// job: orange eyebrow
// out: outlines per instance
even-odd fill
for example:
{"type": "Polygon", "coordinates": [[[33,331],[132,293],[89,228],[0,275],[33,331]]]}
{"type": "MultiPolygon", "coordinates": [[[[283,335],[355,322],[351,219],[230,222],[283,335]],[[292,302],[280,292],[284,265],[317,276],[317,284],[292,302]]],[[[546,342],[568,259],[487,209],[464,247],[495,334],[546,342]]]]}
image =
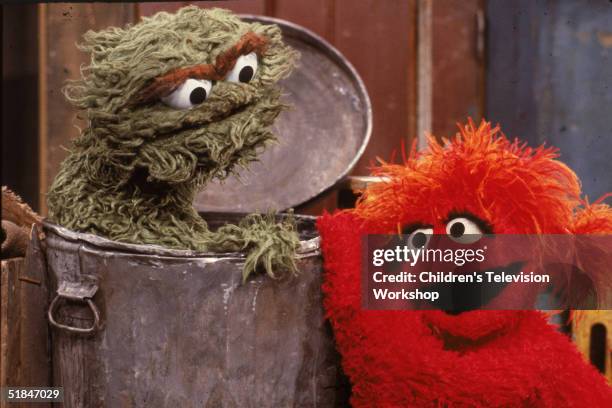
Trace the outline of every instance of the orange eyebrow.
{"type": "Polygon", "coordinates": [[[236,61],[240,56],[255,52],[261,56],[265,51],[267,44],[267,38],[256,34],[252,32],[246,32],[236,44],[216,57],[215,64],[202,64],[189,67],[177,68],[155,78],[132,98],[132,104],[138,104],[150,102],[170,93],[186,80],[190,78],[195,79],[222,80],[234,66],[236,61]]]}

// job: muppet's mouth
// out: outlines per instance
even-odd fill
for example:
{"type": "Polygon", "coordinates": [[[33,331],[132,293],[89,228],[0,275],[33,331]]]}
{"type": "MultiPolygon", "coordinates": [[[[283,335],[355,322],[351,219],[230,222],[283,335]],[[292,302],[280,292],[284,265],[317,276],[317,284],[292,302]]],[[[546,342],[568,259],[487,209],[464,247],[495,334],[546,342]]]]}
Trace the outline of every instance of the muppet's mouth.
{"type": "MultiPolygon", "coordinates": [[[[450,315],[458,315],[465,312],[484,308],[488,305],[508,286],[508,282],[492,283],[485,282],[479,283],[464,283],[456,282],[451,284],[447,283],[438,283],[427,286],[426,290],[435,291],[440,292],[440,298],[448,300],[441,307],[444,312],[450,315]]],[[[493,272],[496,274],[503,272],[507,275],[517,275],[520,271],[524,264],[523,262],[515,262],[505,266],[494,268],[487,268],[486,272],[493,272]]]]}
{"type": "Polygon", "coordinates": [[[208,117],[201,119],[187,119],[178,127],[169,129],[162,133],[157,134],[155,140],[155,144],[162,144],[166,142],[183,136],[187,132],[203,129],[204,128],[212,123],[224,121],[229,118],[237,116],[243,113],[248,109],[258,104],[259,100],[257,99],[236,106],[232,108],[218,112],[208,117]]]}
{"type": "Polygon", "coordinates": [[[250,103],[246,103],[218,113],[207,119],[202,121],[195,121],[184,125],[179,129],[174,131],[167,136],[170,138],[176,136],[176,133],[188,131],[193,130],[197,130],[205,127],[215,122],[225,121],[229,118],[237,116],[246,111],[249,107],[257,105],[257,101],[251,101],[250,103]]]}

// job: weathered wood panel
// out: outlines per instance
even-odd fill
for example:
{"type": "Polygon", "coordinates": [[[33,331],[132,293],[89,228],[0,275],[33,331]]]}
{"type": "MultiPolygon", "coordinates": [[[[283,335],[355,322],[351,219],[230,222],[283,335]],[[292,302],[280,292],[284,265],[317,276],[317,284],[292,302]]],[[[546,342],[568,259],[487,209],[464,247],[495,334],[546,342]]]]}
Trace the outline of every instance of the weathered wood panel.
{"type": "Polygon", "coordinates": [[[382,3],[372,0],[355,2],[348,0],[339,0],[335,2],[334,21],[334,44],[356,68],[364,81],[372,100],[374,122],[371,142],[353,172],[354,175],[365,175],[369,173],[368,167],[378,157],[389,159],[393,151],[399,150],[401,139],[410,143],[416,132],[416,1],[389,0],[382,3]]]}
{"type": "Polygon", "coordinates": [[[183,7],[189,5],[196,5],[200,7],[215,7],[228,9],[237,13],[265,15],[266,13],[266,0],[238,0],[236,1],[205,1],[183,2],[155,2],[139,3],[138,8],[138,14],[141,16],[149,16],[160,11],[174,12],[183,7]]]}
{"type": "Polygon", "coordinates": [[[176,12],[177,10],[186,5],[186,2],[144,2],[138,4],[138,10],[137,12],[138,16],[150,16],[159,12],[164,11],[170,13],[176,12]]]}
{"type": "Polygon", "coordinates": [[[487,90],[487,98],[486,113],[488,119],[501,124],[506,134],[510,136],[518,136],[528,140],[531,133],[535,131],[537,109],[536,101],[533,96],[534,80],[534,64],[536,60],[537,51],[535,35],[538,31],[536,18],[537,10],[537,3],[532,1],[510,2],[491,0],[487,5],[487,18],[490,22],[487,41],[487,60],[488,66],[486,82],[487,90]]]}
{"type": "Polygon", "coordinates": [[[75,79],[79,77],[79,67],[88,62],[89,56],[77,50],[75,44],[81,41],[82,34],[91,29],[100,29],[113,25],[121,26],[133,21],[135,5],[127,3],[121,4],[96,3],[78,4],[64,3],[60,4],[39,4],[39,40],[40,44],[39,63],[39,120],[41,124],[39,131],[40,181],[40,206],[42,215],[46,215],[45,195],[59,168],[59,165],[66,155],[65,147],[69,146],[71,140],[79,134],[76,125],[84,126],[76,118],[76,111],[66,102],[61,90],[67,79],[75,79]]]}
{"type": "Polygon", "coordinates": [[[468,0],[459,2],[451,0],[437,0],[432,2],[432,113],[432,129],[434,136],[443,137],[454,135],[457,131],[456,122],[463,123],[470,117],[479,121],[483,113],[485,76],[484,65],[485,61],[484,34],[484,12],[481,0],[468,0]]]}
{"type": "Polygon", "coordinates": [[[189,4],[193,4],[202,7],[217,7],[229,9],[236,13],[266,15],[270,15],[268,8],[270,7],[271,1],[261,0],[237,0],[235,1],[204,1],[186,2],[189,4]]]}
{"type": "Polygon", "coordinates": [[[489,21],[487,91],[487,114],[490,119],[500,123],[507,134],[519,137],[533,144],[546,143],[560,148],[563,160],[582,178],[584,192],[593,200],[612,189],[612,162],[609,155],[612,150],[612,122],[609,117],[612,99],[612,5],[605,1],[576,2],[568,0],[554,2],[525,0],[509,2],[501,0],[491,0],[486,7],[489,21]]]}
{"type": "MultiPolygon", "coordinates": [[[[47,297],[47,288],[44,259],[37,236],[34,234],[26,258],[15,258],[1,261],[0,295],[0,386],[51,386],[51,365],[48,329],[46,317],[47,297]]],[[[0,400],[0,407],[14,408],[30,406],[30,404],[9,404],[0,400]]],[[[37,406],[45,407],[49,404],[37,404],[37,406]]]]}
{"type": "Polygon", "coordinates": [[[298,2],[290,0],[275,0],[273,3],[272,16],[280,18],[300,25],[314,32],[333,44],[334,38],[334,2],[326,0],[313,0],[306,2],[298,2]]]}
{"type": "Polygon", "coordinates": [[[38,134],[38,121],[36,107],[38,89],[37,4],[2,4],[2,118],[2,184],[7,185],[26,200],[33,208],[38,209],[38,158],[37,154],[38,134]]]}
{"type": "MultiPolygon", "coordinates": [[[[3,386],[11,382],[17,377],[18,367],[18,360],[13,357],[19,354],[19,349],[20,327],[19,323],[20,307],[20,302],[18,301],[19,287],[18,275],[23,268],[24,258],[14,258],[1,261],[0,300],[0,383],[3,386]]],[[[0,401],[1,407],[6,406],[6,403],[0,401]]]]}

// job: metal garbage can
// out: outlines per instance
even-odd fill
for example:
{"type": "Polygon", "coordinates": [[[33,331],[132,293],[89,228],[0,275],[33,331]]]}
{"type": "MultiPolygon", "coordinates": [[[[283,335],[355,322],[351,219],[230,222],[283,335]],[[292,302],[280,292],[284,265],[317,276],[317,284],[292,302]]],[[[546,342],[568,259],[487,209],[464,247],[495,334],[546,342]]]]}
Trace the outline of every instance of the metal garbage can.
{"type": "MultiPolygon", "coordinates": [[[[64,407],[322,407],[345,406],[348,398],[347,382],[343,379],[330,328],[324,317],[321,292],[322,264],[313,217],[296,216],[303,248],[297,261],[299,275],[277,280],[259,274],[242,283],[242,253],[199,253],[152,246],[120,243],[89,234],[82,234],[45,222],[44,250],[51,289],[48,316],[52,326],[53,384],[64,387],[64,407]]],[[[194,200],[196,210],[210,212],[202,215],[212,229],[224,223],[237,223],[243,213],[274,208],[281,210],[307,202],[345,177],[364,151],[371,132],[372,115],[369,97],[356,71],[337,50],[315,34],[292,23],[260,16],[244,16],[251,21],[279,24],[287,43],[302,53],[301,63],[294,74],[283,82],[291,109],[280,116],[275,128],[281,142],[267,150],[249,172],[222,185],[212,184],[194,200]]]]}
{"type": "MultiPolygon", "coordinates": [[[[49,319],[56,328],[53,332],[54,383],[64,387],[65,407],[168,407],[243,407],[336,406],[343,391],[338,386],[338,357],[334,349],[332,336],[323,314],[321,294],[321,259],[312,217],[297,216],[303,250],[298,260],[299,275],[275,281],[262,274],[243,284],[241,262],[245,255],[238,253],[214,254],[166,249],[159,247],[118,243],[89,234],[80,234],[48,223],[44,225],[47,263],[52,288],[56,288],[49,311],[49,319]]],[[[232,221],[237,215],[228,213],[225,218],[232,221]]]]}

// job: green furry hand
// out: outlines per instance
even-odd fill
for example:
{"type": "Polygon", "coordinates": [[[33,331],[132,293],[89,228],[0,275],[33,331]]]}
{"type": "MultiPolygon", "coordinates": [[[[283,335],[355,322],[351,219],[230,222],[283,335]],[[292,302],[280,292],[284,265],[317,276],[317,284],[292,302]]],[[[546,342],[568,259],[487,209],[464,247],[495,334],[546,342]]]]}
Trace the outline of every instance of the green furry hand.
{"type": "Polygon", "coordinates": [[[278,270],[296,274],[297,270],[294,259],[300,242],[295,226],[295,221],[291,215],[284,220],[277,223],[273,214],[269,214],[265,217],[258,214],[251,214],[245,218],[237,225],[226,225],[220,228],[217,233],[222,241],[216,249],[220,250],[227,249],[241,251],[247,253],[243,271],[243,282],[247,279],[249,275],[262,267],[270,277],[275,278],[279,277],[278,270]]]}

